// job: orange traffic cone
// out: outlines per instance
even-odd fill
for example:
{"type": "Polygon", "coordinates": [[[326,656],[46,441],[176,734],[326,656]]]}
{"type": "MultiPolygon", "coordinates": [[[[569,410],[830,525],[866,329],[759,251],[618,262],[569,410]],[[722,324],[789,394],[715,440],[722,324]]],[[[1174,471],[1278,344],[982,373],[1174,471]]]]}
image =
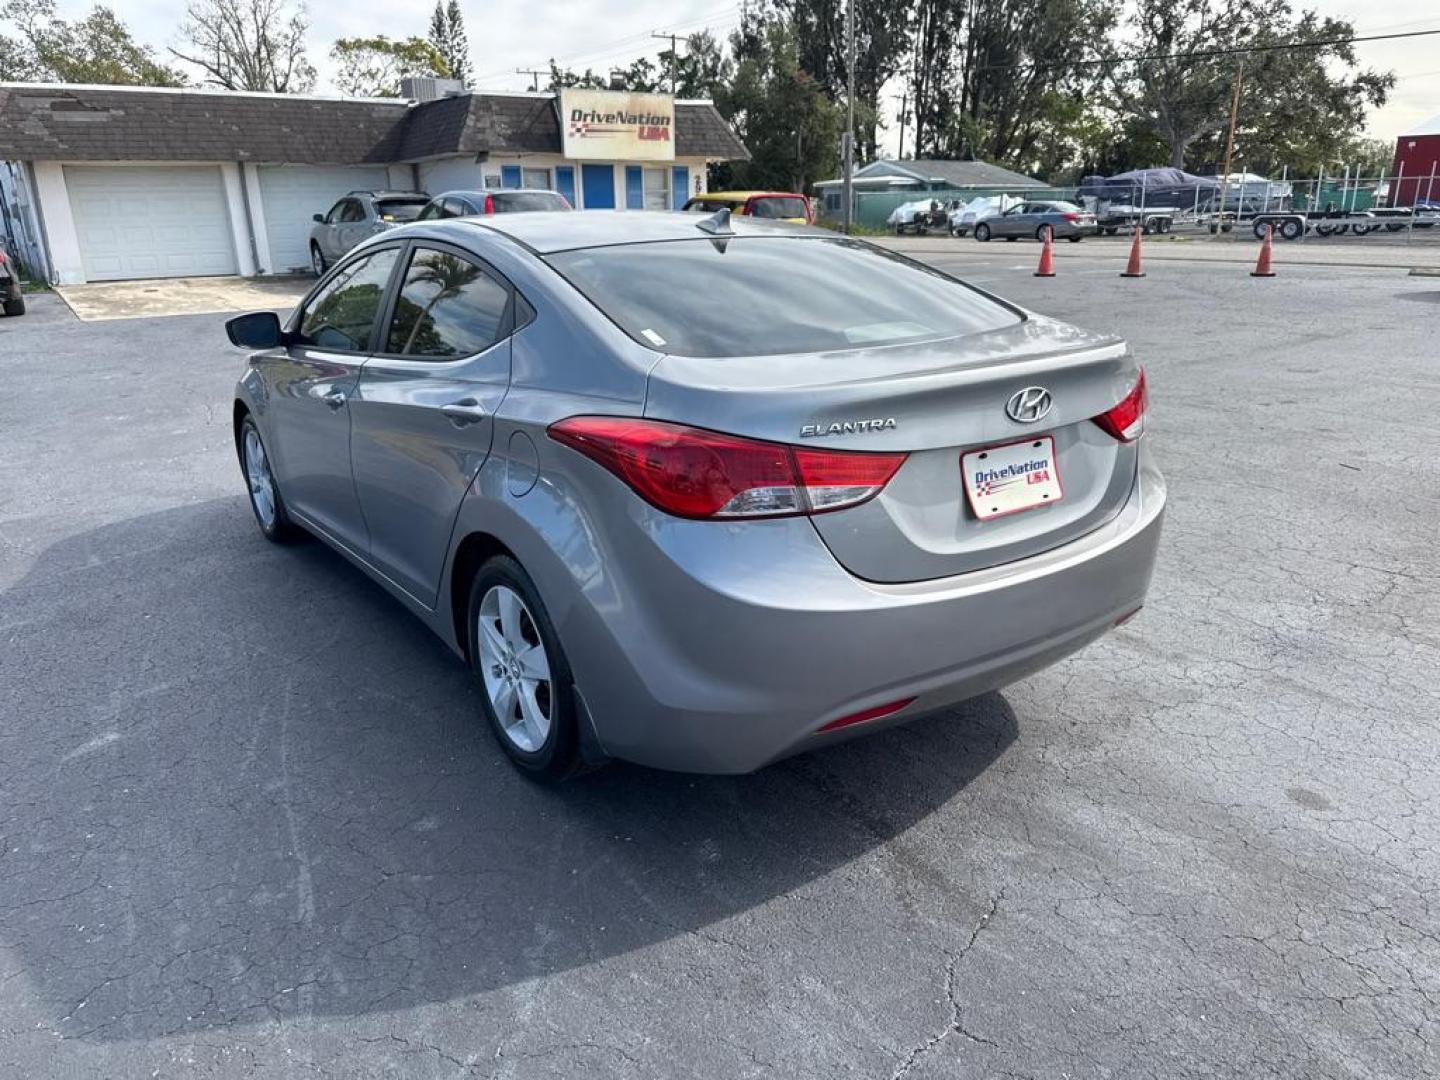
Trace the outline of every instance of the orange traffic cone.
{"type": "Polygon", "coordinates": [[[1256,266],[1249,276],[1256,277],[1272,277],[1277,276],[1272,268],[1272,240],[1273,226],[1266,224],[1261,247],[1256,266]]]}
{"type": "Polygon", "coordinates": [[[1119,276],[1128,278],[1137,278],[1144,277],[1141,260],[1141,231],[1138,226],[1133,229],[1132,245],[1126,269],[1119,276]]]}
{"type": "Polygon", "coordinates": [[[1047,227],[1044,231],[1044,241],[1037,270],[1033,273],[1035,277],[1055,277],[1053,246],[1053,229],[1047,227]]]}

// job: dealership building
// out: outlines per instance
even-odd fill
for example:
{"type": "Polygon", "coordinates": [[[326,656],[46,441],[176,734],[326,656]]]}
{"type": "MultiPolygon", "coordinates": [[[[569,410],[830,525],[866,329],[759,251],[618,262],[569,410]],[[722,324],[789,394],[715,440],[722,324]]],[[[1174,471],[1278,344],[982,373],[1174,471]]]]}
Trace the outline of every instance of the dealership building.
{"type": "Polygon", "coordinates": [[[547,188],[559,191],[581,210],[669,209],[704,191],[708,163],[748,158],[747,150],[710,102],[593,89],[531,94],[470,94],[436,80],[415,80],[412,99],[352,99],[220,91],[64,85],[0,84],[0,196],[12,242],[57,285],[131,278],[289,273],[309,266],[308,238],[313,219],[349,191],[389,188],[437,193],[458,189],[547,188]]]}

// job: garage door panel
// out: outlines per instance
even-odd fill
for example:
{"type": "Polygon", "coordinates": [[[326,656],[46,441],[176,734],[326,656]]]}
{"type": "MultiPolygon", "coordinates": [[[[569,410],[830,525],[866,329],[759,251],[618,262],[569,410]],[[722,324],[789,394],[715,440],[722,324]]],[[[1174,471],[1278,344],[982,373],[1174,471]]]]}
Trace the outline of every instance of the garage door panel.
{"type": "Polygon", "coordinates": [[[218,167],[68,167],[64,170],[87,280],[176,276],[228,275],[238,272],[222,178],[218,167]]]}
{"type": "Polygon", "coordinates": [[[276,273],[303,269],[309,266],[309,236],[314,214],[327,212],[340,197],[353,190],[374,190],[389,187],[387,169],[380,167],[262,166],[257,170],[271,264],[276,273]]]}

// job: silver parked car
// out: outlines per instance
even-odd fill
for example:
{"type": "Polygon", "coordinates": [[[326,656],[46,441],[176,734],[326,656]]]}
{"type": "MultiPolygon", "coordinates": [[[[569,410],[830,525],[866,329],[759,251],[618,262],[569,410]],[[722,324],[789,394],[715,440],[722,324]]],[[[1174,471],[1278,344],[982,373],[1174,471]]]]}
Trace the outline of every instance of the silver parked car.
{"type": "Polygon", "coordinates": [[[384,191],[353,191],[337,201],[327,213],[314,215],[309,241],[312,270],[320,276],[339,258],[363,240],[384,231],[416,220],[429,201],[429,196],[418,192],[384,191]]]}
{"type": "Polygon", "coordinates": [[[254,514],[267,538],[287,541],[301,529],[319,536],[384,586],[470,664],[482,688],[483,709],[503,748],[523,770],[554,779],[611,756],[672,769],[736,773],[948,705],[1017,680],[1068,655],[1134,614],[1146,598],[1166,493],[1145,441],[1145,377],[1124,344],[1028,313],[905,257],[818,229],[743,217],[633,212],[625,214],[519,214],[422,222],[369,240],[333,268],[283,325],[273,313],[240,316],[227,325],[232,342],[254,350],[236,390],[233,428],[254,514]]]}
{"type": "Polygon", "coordinates": [[[1061,201],[1038,201],[1030,200],[977,223],[974,228],[975,240],[984,242],[996,237],[1012,241],[1023,237],[1043,240],[1045,229],[1053,229],[1053,238],[1078,242],[1085,237],[1097,235],[1099,228],[1095,215],[1072,203],[1061,201]]]}

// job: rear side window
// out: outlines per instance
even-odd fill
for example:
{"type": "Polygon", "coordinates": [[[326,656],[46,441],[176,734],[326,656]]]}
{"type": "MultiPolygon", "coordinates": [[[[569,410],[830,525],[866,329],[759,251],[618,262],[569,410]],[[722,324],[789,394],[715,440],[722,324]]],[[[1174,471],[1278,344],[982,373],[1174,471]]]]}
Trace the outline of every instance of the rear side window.
{"type": "Polygon", "coordinates": [[[350,223],[363,221],[365,216],[363,207],[358,200],[347,199],[342,207],[339,222],[350,223]]]}
{"type": "Polygon", "coordinates": [[[449,218],[464,216],[472,212],[467,204],[462,200],[457,198],[445,198],[442,217],[449,218]]]}
{"type": "Polygon", "coordinates": [[[492,195],[495,213],[535,211],[564,210],[570,209],[568,202],[560,195],[548,192],[518,191],[501,193],[497,192],[492,195]]]}
{"type": "Polygon", "coordinates": [[[397,222],[408,222],[416,220],[427,203],[427,199],[406,199],[382,199],[376,201],[377,213],[382,220],[397,222]]]}
{"type": "Polygon", "coordinates": [[[302,317],[300,331],[304,343],[318,348],[349,352],[368,352],[371,334],[390,275],[398,256],[398,249],[387,248],[346,265],[313,296],[302,317]]]}
{"type": "Polygon", "coordinates": [[[789,218],[798,218],[803,219],[807,217],[807,210],[803,199],[792,197],[766,197],[754,199],[749,205],[748,212],[753,217],[778,219],[789,218]]]}
{"type": "Polygon", "coordinates": [[[940,272],[889,252],[843,238],[737,237],[724,242],[696,239],[589,248],[551,254],[546,260],[635,340],[655,350],[687,356],[716,357],[818,352],[958,336],[1019,323],[1019,314],[940,272]]]}
{"type": "Polygon", "coordinates": [[[465,357],[482,351],[501,339],[509,303],[509,289],[478,265],[452,253],[429,248],[416,247],[398,295],[385,351],[392,354],[431,358],[465,357]]]}
{"type": "Polygon", "coordinates": [[[439,218],[442,216],[441,200],[434,200],[425,206],[417,220],[431,220],[439,218]]]}

